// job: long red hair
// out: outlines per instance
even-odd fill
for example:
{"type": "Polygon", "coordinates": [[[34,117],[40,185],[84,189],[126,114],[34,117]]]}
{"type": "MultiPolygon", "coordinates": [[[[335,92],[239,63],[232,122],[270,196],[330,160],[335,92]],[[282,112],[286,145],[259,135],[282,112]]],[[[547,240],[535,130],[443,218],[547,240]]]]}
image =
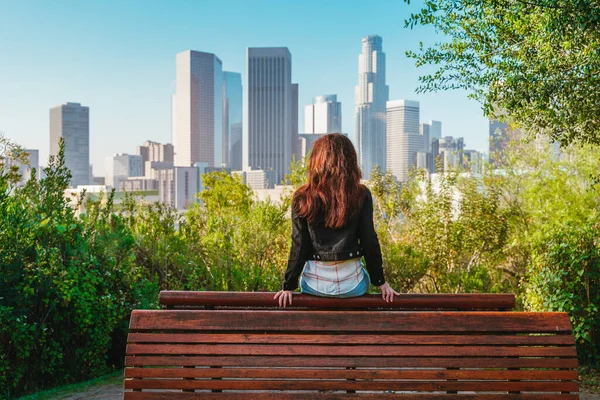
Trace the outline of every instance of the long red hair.
{"type": "Polygon", "coordinates": [[[338,228],[342,227],[359,212],[362,196],[362,189],[360,182],[362,174],[358,164],[357,154],[351,141],[344,135],[335,133],[323,136],[315,142],[308,162],[308,182],[299,188],[294,195],[294,206],[298,216],[306,218],[310,223],[314,223],[322,219],[326,228],[338,228]]]}

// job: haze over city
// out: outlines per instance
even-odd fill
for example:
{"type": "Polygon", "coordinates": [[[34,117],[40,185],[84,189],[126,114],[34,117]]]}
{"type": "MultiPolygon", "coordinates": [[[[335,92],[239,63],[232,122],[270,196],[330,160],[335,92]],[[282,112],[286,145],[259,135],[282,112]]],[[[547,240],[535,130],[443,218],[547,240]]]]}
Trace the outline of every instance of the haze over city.
{"type": "Polygon", "coordinates": [[[391,99],[419,100],[421,121],[442,120],[444,136],[463,137],[468,148],[487,151],[488,121],[483,117],[480,106],[463,92],[415,94],[419,75],[427,72],[416,68],[404,51],[418,47],[419,41],[430,43],[444,38],[424,29],[412,30],[404,29],[404,19],[420,5],[407,5],[402,2],[372,1],[368,7],[337,1],[322,4],[313,0],[299,3],[266,1],[248,3],[240,1],[167,3],[119,2],[56,4],[23,1],[4,5],[2,12],[6,21],[0,28],[0,43],[6,63],[0,64],[0,131],[24,147],[40,149],[40,164],[45,166],[49,147],[49,108],[68,102],[78,102],[90,108],[90,163],[94,165],[94,176],[104,176],[104,158],[116,153],[135,153],[135,149],[146,140],[171,142],[171,97],[175,90],[175,54],[188,49],[214,53],[222,60],[224,70],[246,73],[246,47],[287,46],[292,54],[292,81],[299,83],[299,131],[303,132],[304,108],[316,96],[335,93],[342,105],[342,130],[354,139],[354,88],[357,83],[361,39],[370,34],[381,35],[386,56],[386,77],[391,99]]]}

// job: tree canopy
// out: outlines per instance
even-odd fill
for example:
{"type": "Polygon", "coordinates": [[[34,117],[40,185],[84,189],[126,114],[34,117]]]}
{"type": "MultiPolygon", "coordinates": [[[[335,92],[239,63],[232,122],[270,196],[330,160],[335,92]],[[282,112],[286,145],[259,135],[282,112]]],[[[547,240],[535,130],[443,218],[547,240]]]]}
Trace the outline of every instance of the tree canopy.
{"type": "Polygon", "coordinates": [[[408,51],[407,55],[415,60],[417,66],[434,65],[436,70],[420,77],[419,92],[459,89],[467,90],[471,97],[481,102],[486,116],[510,123],[532,134],[544,134],[563,145],[574,143],[600,144],[600,0],[425,0],[420,12],[412,14],[405,22],[406,27],[430,26],[449,39],[427,47],[422,42],[418,51],[408,51]]]}

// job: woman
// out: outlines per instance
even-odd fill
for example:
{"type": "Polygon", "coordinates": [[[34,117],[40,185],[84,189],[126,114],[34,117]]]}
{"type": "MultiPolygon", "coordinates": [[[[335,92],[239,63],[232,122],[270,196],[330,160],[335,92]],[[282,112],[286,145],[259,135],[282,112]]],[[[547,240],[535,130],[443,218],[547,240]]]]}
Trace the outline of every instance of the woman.
{"type": "Polygon", "coordinates": [[[329,134],[315,141],[308,163],[309,174],[308,182],[294,193],[292,204],[292,244],[282,290],[275,295],[275,299],[279,299],[279,306],[292,305],[292,291],[297,289],[299,277],[301,292],[318,296],[343,298],[360,296],[367,293],[371,283],[380,288],[384,301],[391,302],[397,293],[385,281],[380,247],[373,223],[373,201],[369,188],[359,183],[362,175],[358,165],[356,152],[350,140],[342,134],[329,134]],[[362,264],[363,255],[366,262],[366,271],[362,264]]]}

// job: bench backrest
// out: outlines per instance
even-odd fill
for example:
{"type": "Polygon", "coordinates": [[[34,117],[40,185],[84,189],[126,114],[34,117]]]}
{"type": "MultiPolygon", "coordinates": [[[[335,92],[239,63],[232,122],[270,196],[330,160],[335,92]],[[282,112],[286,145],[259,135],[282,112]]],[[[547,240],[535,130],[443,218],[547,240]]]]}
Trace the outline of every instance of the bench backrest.
{"type": "MultiPolygon", "coordinates": [[[[357,309],[361,310],[372,309],[435,310],[512,310],[515,306],[515,294],[402,294],[395,297],[394,302],[388,303],[382,300],[381,295],[369,295],[348,299],[342,299],[326,298],[294,293],[293,298],[293,308],[344,309],[357,309]]],[[[272,307],[277,308],[277,301],[273,299],[275,293],[257,292],[211,292],[189,291],[161,291],[159,295],[159,303],[167,308],[175,308],[208,307],[212,308],[223,307],[238,308],[247,307],[272,307]]]]}
{"type": "Polygon", "coordinates": [[[455,399],[487,398],[492,399],[576,399],[578,390],[577,357],[569,319],[566,313],[480,312],[344,311],[294,310],[137,310],[132,313],[126,360],[125,399],[332,399],[346,396],[342,392],[355,392],[351,397],[370,399],[382,398],[382,391],[394,391],[384,398],[404,397],[433,398],[451,396],[455,399]]]}

